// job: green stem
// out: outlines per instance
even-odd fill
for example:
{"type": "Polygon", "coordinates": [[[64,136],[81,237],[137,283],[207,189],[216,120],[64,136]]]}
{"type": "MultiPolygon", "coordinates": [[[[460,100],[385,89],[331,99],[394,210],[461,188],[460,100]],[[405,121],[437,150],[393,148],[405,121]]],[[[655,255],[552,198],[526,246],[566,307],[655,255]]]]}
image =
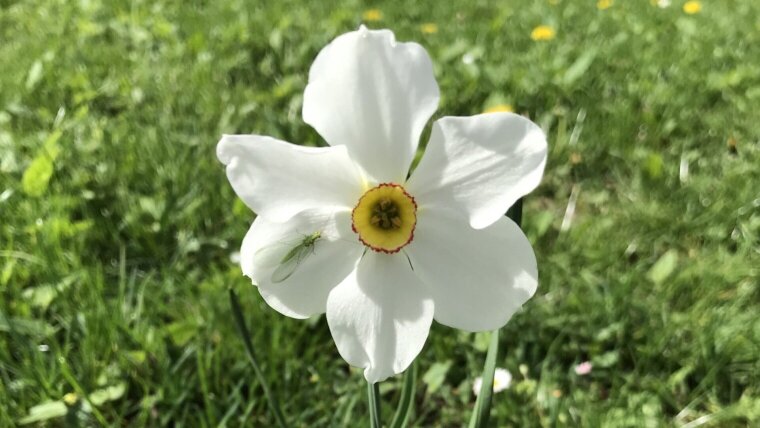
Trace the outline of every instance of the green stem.
{"type": "Polygon", "coordinates": [[[402,389],[398,407],[390,426],[392,428],[405,428],[407,425],[411,415],[416,383],[416,361],[413,361],[404,376],[404,383],[402,389]]]}
{"type": "Polygon", "coordinates": [[[379,383],[371,383],[367,382],[368,392],[368,399],[370,418],[370,426],[373,428],[382,428],[380,414],[381,410],[379,394],[379,383]]]}
{"type": "Polygon", "coordinates": [[[250,334],[247,328],[243,317],[242,312],[236,293],[230,287],[229,292],[230,302],[237,329],[243,341],[247,356],[261,385],[267,399],[268,405],[279,427],[282,428],[288,427],[286,423],[276,399],[272,393],[266,380],[255,357],[253,346],[250,340],[250,334]]]}
{"type": "Polygon", "coordinates": [[[491,338],[482,375],[482,383],[470,422],[469,428],[481,428],[489,426],[490,413],[493,391],[493,387],[495,368],[498,355],[498,345],[499,329],[492,331],[491,338]]]}

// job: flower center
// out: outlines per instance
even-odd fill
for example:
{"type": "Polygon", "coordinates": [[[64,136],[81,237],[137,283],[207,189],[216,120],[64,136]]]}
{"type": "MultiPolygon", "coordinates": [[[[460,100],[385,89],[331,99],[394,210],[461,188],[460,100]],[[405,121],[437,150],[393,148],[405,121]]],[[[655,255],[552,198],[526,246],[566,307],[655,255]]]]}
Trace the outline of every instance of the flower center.
{"type": "Polygon", "coordinates": [[[359,240],[365,245],[374,251],[388,253],[395,253],[412,241],[416,222],[416,214],[417,206],[413,197],[406,192],[402,186],[394,183],[384,183],[368,190],[359,200],[352,213],[352,230],[359,235],[359,240]]]}
{"type": "Polygon", "coordinates": [[[390,197],[383,197],[376,203],[372,209],[372,215],[369,222],[374,226],[385,230],[401,228],[402,223],[398,206],[390,197]]]}

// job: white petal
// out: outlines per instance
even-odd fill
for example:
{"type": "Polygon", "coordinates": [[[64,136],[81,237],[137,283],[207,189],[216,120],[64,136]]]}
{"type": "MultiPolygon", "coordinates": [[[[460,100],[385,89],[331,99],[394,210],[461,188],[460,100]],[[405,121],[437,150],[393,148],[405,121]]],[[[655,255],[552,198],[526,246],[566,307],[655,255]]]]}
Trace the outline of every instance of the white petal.
{"type": "Polygon", "coordinates": [[[301,211],[308,209],[335,207],[352,208],[362,193],[362,179],[344,147],[315,148],[295,145],[269,137],[254,135],[224,135],[217,146],[217,155],[220,161],[225,164],[228,178],[235,192],[253,211],[272,220],[284,221],[301,211]]]}
{"type": "Polygon", "coordinates": [[[420,213],[414,240],[405,249],[412,263],[414,271],[429,287],[434,297],[436,321],[446,325],[468,331],[485,331],[502,327],[519,308],[535,293],[537,286],[537,269],[535,256],[530,244],[518,226],[510,219],[502,217],[485,229],[473,229],[463,219],[441,212],[425,211],[420,213]]]}
{"type": "Polygon", "coordinates": [[[543,174],[547,153],[547,142],[543,131],[534,123],[518,115],[507,113],[491,113],[469,117],[444,117],[434,123],[430,139],[423,158],[407,184],[406,188],[422,208],[453,209],[466,216],[472,227],[479,229],[488,226],[504,215],[507,209],[521,197],[536,188],[543,174]]]}
{"type": "Polygon", "coordinates": [[[304,318],[325,312],[327,298],[329,291],[354,270],[364,248],[357,240],[350,228],[350,211],[331,213],[312,211],[305,211],[284,222],[271,222],[261,216],[257,217],[244,238],[240,254],[243,273],[257,285],[262,296],[269,305],[282,314],[295,318],[304,318]],[[273,272],[277,269],[277,264],[272,264],[271,260],[265,260],[264,253],[278,253],[278,260],[304,238],[317,231],[321,231],[321,237],[288,278],[276,283],[272,281],[273,272]]]}
{"type": "Polygon", "coordinates": [[[333,146],[346,145],[351,155],[376,182],[404,182],[425,124],[438,106],[439,91],[433,72],[431,60],[420,44],[396,42],[394,34],[390,30],[370,31],[363,27],[359,30],[344,34],[335,39],[319,53],[310,70],[309,81],[304,94],[303,119],[320,133],[327,142],[333,146]]]}
{"type": "Polygon", "coordinates": [[[507,370],[502,368],[496,368],[494,374],[493,392],[500,392],[506,389],[510,386],[512,379],[511,373],[507,370]]]}
{"type": "Polygon", "coordinates": [[[368,382],[378,382],[405,370],[420,352],[428,335],[433,316],[434,308],[428,290],[412,272],[408,260],[402,253],[391,255],[367,251],[354,272],[330,292],[327,303],[327,321],[341,356],[351,365],[365,368],[364,375],[368,382]]]}
{"type": "Polygon", "coordinates": [[[478,377],[474,380],[473,385],[473,392],[475,396],[478,396],[480,392],[482,385],[482,377],[478,377]]]}

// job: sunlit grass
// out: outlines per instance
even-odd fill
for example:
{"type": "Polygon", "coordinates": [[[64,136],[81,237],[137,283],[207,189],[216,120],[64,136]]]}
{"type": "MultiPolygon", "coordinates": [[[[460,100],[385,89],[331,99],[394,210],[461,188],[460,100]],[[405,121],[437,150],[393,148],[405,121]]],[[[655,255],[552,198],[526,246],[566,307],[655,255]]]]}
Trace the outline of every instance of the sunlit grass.
{"type": "MultiPolygon", "coordinates": [[[[340,360],[323,319],[304,322],[281,317],[266,305],[230,259],[253,217],[231,191],[213,151],[221,134],[256,132],[307,145],[323,145],[318,135],[300,120],[301,96],[313,56],[333,37],[365,22],[370,27],[391,27],[399,40],[417,40],[430,51],[443,98],[438,115],[470,115],[505,106],[542,124],[549,135],[550,157],[543,185],[525,201],[524,227],[538,254],[541,281],[538,294],[503,330],[500,362],[514,376],[510,389],[494,397],[493,426],[651,426],[708,422],[716,426],[743,426],[760,420],[760,120],[760,3],[747,1],[703,2],[698,13],[685,13],[685,1],[662,8],[645,1],[617,1],[600,11],[595,1],[477,2],[461,7],[454,2],[345,4],[332,8],[298,2],[208,2],[203,6],[172,2],[130,2],[0,1],[0,292],[0,426],[13,425],[29,415],[33,407],[54,400],[47,410],[67,413],[50,421],[144,425],[272,425],[262,393],[248,364],[228,307],[227,286],[235,287],[248,313],[261,363],[285,411],[297,426],[363,426],[367,416],[363,378],[340,360]],[[534,42],[530,33],[543,24],[554,30],[553,37],[534,42]],[[594,363],[591,374],[580,377],[572,368],[584,360],[594,363]]],[[[488,338],[435,325],[421,357],[414,423],[419,426],[462,426],[473,404],[472,383],[481,370],[488,338]]],[[[400,390],[400,378],[382,384],[387,420],[400,390]]]]}

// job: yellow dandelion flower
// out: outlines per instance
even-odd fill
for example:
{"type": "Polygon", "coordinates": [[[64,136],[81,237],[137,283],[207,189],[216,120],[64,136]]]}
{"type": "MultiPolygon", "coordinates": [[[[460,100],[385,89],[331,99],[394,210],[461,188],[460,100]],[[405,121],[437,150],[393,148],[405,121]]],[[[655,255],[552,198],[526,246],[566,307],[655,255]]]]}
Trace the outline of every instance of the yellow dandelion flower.
{"type": "Polygon", "coordinates": [[[422,25],[421,25],[420,29],[423,33],[428,34],[433,34],[438,32],[438,28],[437,24],[433,23],[426,23],[422,25]]]}
{"type": "Polygon", "coordinates": [[[69,393],[68,393],[63,396],[63,400],[67,405],[72,406],[78,401],[78,397],[76,393],[71,392],[69,393]]]}
{"type": "Polygon", "coordinates": [[[514,112],[513,106],[508,104],[496,104],[485,109],[483,113],[505,112],[514,112]]]}
{"type": "Polygon", "coordinates": [[[362,16],[363,16],[363,20],[369,22],[373,22],[382,20],[383,16],[382,12],[378,9],[369,9],[364,12],[362,16]]]}
{"type": "Polygon", "coordinates": [[[545,41],[552,40],[556,35],[555,31],[552,27],[545,25],[541,25],[534,28],[531,33],[530,37],[535,41],[545,41]]]}
{"type": "Polygon", "coordinates": [[[599,10],[603,10],[607,9],[612,6],[613,2],[612,0],[599,0],[597,3],[597,7],[599,10]]]}
{"type": "Polygon", "coordinates": [[[694,14],[698,13],[702,10],[702,6],[700,2],[692,0],[693,1],[687,1],[683,6],[683,11],[688,14],[694,14]]]}

